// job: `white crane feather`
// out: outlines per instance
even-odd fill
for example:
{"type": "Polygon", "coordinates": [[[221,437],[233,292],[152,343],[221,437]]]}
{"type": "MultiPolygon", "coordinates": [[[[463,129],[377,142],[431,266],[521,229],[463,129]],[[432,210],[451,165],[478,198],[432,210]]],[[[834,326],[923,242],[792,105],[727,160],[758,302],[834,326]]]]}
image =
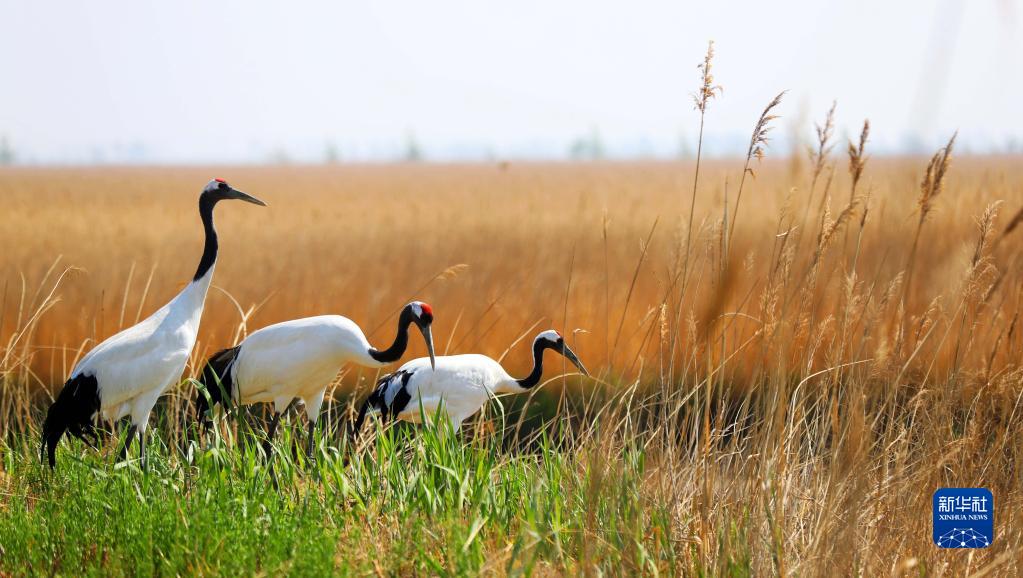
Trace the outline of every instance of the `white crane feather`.
{"type": "Polygon", "coordinates": [[[212,423],[206,416],[210,404],[224,403],[225,398],[236,404],[273,403],[274,415],[268,429],[264,450],[268,454],[280,417],[296,398],[304,403],[309,425],[309,454],[313,451],[314,430],[327,388],[343,366],[349,363],[369,367],[380,367],[399,360],[407,348],[409,326],[415,324],[423,334],[431,360],[433,356],[432,332],[433,312],[428,304],[416,301],[406,305],[399,316],[397,334],[393,343],[387,350],[379,351],[372,346],[359,326],[350,319],[337,315],[324,315],[281,322],[255,331],[237,346],[220,352],[211,357],[203,371],[200,381],[205,390],[198,393],[196,401],[196,414],[207,427],[212,423]]]}
{"type": "Polygon", "coordinates": [[[519,379],[510,376],[500,363],[486,355],[470,354],[437,357],[434,370],[430,371],[428,360],[422,358],[410,361],[393,373],[382,378],[362,406],[353,429],[355,435],[360,431],[366,416],[378,414],[386,421],[401,420],[417,423],[425,416],[431,418],[441,414],[449,420],[454,431],[458,431],[462,423],[481,409],[495,394],[527,392],[539,383],[543,370],[543,352],[548,349],[558,352],[578,367],[584,375],[588,375],[585,368],[557,331],[549,330],[539,334],[533,341],[533,369],[527,377],[519,379]]]}
{"type": "Polygon", "coordinates": [[[123,457],[136,433],[140,444],[140,456],[144,460],[145,446],[144,436],[150,414],[158,398],[179,382],[195,343],[207,293],[213,276],[218,250],[218,241],[213,222],[213,208],[220,200],[237,199],[261,205],[265,203],[232,187],[222,180],[214,178],[204,189],[199,200],[199,211],[206,235],[203,253],[192,281],[173,299],[144,320],[106,339],[86,354],[76,365],[56,400],[49,408],[43,430],[41,456],[54,468],[56,447],[63,435],[69,433],[88,442],[98,442],[94,421],[98,415],[109,420],[130,416],[131,429],[121,453],[123,457]]]}

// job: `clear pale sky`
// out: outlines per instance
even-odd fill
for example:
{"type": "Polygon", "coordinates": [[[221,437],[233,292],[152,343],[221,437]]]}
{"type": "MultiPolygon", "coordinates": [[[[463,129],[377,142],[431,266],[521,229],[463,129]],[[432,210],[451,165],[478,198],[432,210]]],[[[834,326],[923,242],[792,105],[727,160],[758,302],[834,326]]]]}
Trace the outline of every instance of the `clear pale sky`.
{"type": "Polygon", "coordinates": [[[787,90],[777,133],[780,140],[799,125],[806,133],[836,99],[840,134],[852,133],[870,117],[875,151],[928,150],[958,129],[963,147],[977,152],[1023,148],[1023,8],[1012,0],[691,2],[598,2],[594,0],[262,2],[197,0],[180,2],[0,0],[0,129],[21,162],[261,162],[282,155],[295,160],[320,160],[331,142],[343,159],[373,160],[397,157],[411,133],[429,159],[516,158],[563,158],[572,140],[596,131],[610,155],[627,157],[676,155],[682,142],[694,144],[698,119],[690,100],[708,39],[716,42],[715,76],[725,93],[708,110],[707,133],[711,153],[726,154],[742,149],[759,111],[778,91],[787,90]]]}

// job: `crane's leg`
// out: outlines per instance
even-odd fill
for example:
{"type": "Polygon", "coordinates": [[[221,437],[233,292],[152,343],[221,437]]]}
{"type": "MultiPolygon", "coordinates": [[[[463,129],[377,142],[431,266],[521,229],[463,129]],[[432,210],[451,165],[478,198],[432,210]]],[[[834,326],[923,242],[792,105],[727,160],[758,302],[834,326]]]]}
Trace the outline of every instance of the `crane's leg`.
{"type": "Polygon", "coordinates": [[[131,444],[135,437],[137,429],[136,425],[133,423],[129,429],[128,433],[126,437],[123,445],[119,453],[118,460],[116,461],[122,461],[126,459],[128,450],[131,444]]]}
{"type": "Polygon", "coordinates": [[[264,442],[263,449],[264,456],[268,459],[270,458],[272,447],[272,442],[282,414],[279,412],[275,411],[267,432],[267,438],[264,442]]]}
{"type": "Polygon", "coordinates": [[[317,423],[326,389],[323,390],[306,400],[306,410],[308,422],[308,438],[307,457],[311,460],[313,459],[315,444],[315,440],[314,436],[316,423],[317,423]]]}
{"type": "Polygon", "coordinates": [[[140,466],[145,471],[147,463],[145,453],[145,422],[138,427],[139,450],[140,466]]]}
{"type": "Polygon", "coordinates": [[[308,424],[308,439],[307,456],[310,460],[313,458],[315,445],[314,440],[314,435],[315,431],[316,421],[310,420],[308,424]]]}

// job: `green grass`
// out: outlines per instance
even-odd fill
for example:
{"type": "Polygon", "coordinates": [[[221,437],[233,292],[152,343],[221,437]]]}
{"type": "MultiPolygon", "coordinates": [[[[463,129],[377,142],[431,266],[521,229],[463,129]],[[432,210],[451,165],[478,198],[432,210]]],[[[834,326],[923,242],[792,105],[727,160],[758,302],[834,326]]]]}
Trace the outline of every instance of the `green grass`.
{"type": "Polygon", "coordinates": [[[254,444],[235,445],[216,437],[203,450],[194,444],[171,450],[150,432],[149,468],[140,471],[137,459],[114,465],[117,440],[111,439],[100,454],[75,441],[61,443],[55,473],[39,465],[36,440],[20,436],[3,447],[3,495],[0,499],[0,570],[13,574],[60,575],[290,574],[295,575],[407,573],[467,575],[490,570],[501,574],[569,572],[598,568],[613,572],[673,573],[687,551],[674,537],[669,504],[652,504],[642,496],[645,456],[636,448],[619,450],[619,459],[608,461],[589,449],[562,449],[548,436],[540,436],[526,451],[507,450],[499,436],[452,435],[429,428],[398,427],[387,431],[354,453],[337,439],[320,440],[315,464],[290,448],[305,446],[284,427],[270,471],[254,444]]]}

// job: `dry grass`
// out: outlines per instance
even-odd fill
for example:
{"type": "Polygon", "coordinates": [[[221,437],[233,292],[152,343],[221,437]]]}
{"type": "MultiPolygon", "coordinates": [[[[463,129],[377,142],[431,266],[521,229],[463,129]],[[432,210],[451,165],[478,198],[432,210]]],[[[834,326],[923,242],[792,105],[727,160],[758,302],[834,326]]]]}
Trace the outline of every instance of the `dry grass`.
{"type": "MultiPolygon", "coordinates": [[[[1023,207],[1023,171],[1015,158],[952,158],[951,145],[933,158],[870,159],[866,128],[846,160],[829,156],[830,115],[808,165],[766,160],[745,180],[742,204],[726,198],[726,182],[738,183],[748,174],[741,161],[702,161],[692,231],[688,230],[695,165],[686,163],[544,164],[2,170],[0,182],[3,299],[0,341],[7,381],[2,403],[5,432],[32,428],[33,392],[57,386],[82,351],[168,300],[190,276],[202,247],[195,200],[206,179],[218,175],[271,203],[268,209],[228,203],[218,209],[221,255],[203,323],[195,360],[236,340],[243,317],[248,330],[292,317],[333,312],[353,317],[378,342],[389,339],[396,310],[414,296],[436,306],[438,351],[503,354],[521,334],[550,325],[572,334],[572,346],[603,383],[571,381],[572,389],[618,392],[612,402],[570,403],[562,411],[578,421],[579,466],[611,476],[635,443],[647,450],[643,500],[671,507],[673,534],[657,543],[684,554],[679,570],[729,572],[745,566],[757,573],[955,575],[987,569],[998,575],[1023,572],[1023,496],[1021,492],[1023,354],[1018,321],[1023,285],[1016,219],[998,219],[1023,207]],[[991,487],[999,503],[995,545],[977,553],[939,551],[929,543],[930,494],[939,486],[991,487]],[[81,268],[57,281],[65,267],[81,268]]],[[[521,372],[528,361],[524,347],[512,347],[506,363],[521,372]]],[[[373,375],[354,371],[344,383],[364,389],[373,375]]],[[[584,551],[575,563],[588,567],[584,551]]]]}
{"type": "MultiPolygon", "coordinates": [[[[414,296],[433,303],[441,313],[437,329],[441,350],[499,353],[533,324],[588,331],[573,337],[591,366],[608,366],[613,352],[615,374],[633,377],[640,363],[652,373],[663,352],[656,335],[658,313],[684,245],[692,164],[634,163],[595,165],[383,166],[265,168],[5,170],[0,176],[5,224],[1,230],[3,314],[0,342],[7,343],[65,267],[79,268],[55,289],[60,300],[36,322],[32,333],[31,368],[46,386],[63,380],[79,350],[148,314],[180,289],[193,271],[203,242],[194,204],[198,190],[210,175],[220,175],[271,202],[268,210],[228,203],[217,209],[223,251],[204,318],[199,353],[232,344],[242,312],[253,308],[248,328],[305,315],[337,312],[354,318],[379,342],[389,339],[396,310],[414,296]]],[[[798,340],[830,341],[834,330],[800,324],[798,315],[825,318],[839,314],[849,273],[875,294],[868,306],[905,271],[923,214],[918,202],[933,210],[924,228],[906,318],[953,314],[973,259],[977,220],[995,200],[1012,212],[1023,204],[1023,171],[1014,170],[1014,159],[959,159],[935,203],[915,197],[929,164],[921,159],[874,159],[858,188],[872,198],[850,197],[848,176],[839,173],[810,199],[808,175],[792,175],[784,162],[761,164],[746,207],[739,207],[731,255],[737,268],[722,310],[758,317],[775,312],[798,340]],[[816,292],[776,312],[766,309],[773,279],[795,294],[813,283],[816,292]],[[825,209],[801,227],[796,216],[824,196],[825,209]],[[858,247],[843,232],[857,233],[865,209],[869,210],[858,247]],[[820,258],[815,279],[806,280],[812,260],[820,258]],[[788,269],[790,279],[778,279],[778,268],[788,269]]],[[[724,179],[740,175],[734,162],[703,162],[704,181],[695,216],[691,282],[700,285],[685,297],[680,318],[698,315],[717,292],[709,272],[717,269],[724,179]]],[[[1018,289],[1014,239],[994,239],[993,253],[982,255],[1003,279],[984,309],[996,321],[1013,319],[1018,289]]],[[[1013,359],[1007,342],[992,350],[998,331],[974,332],[970,350],[986,365],[989,353],[999,366],[1013,359]]],[[[869,353],[898,336],[871,326],[861,345],[869,353]]],[[[927,360],[945,371],[955,340],[947,339],[927,360]]],[[[732,321],[732,330],[752,334],[756,321],[732,321]]],[[[513,349],[510,363],[520,369],[529,359],[513,349]]],[[[799,342],[788,349],[808,353],[799,342]]]]}

